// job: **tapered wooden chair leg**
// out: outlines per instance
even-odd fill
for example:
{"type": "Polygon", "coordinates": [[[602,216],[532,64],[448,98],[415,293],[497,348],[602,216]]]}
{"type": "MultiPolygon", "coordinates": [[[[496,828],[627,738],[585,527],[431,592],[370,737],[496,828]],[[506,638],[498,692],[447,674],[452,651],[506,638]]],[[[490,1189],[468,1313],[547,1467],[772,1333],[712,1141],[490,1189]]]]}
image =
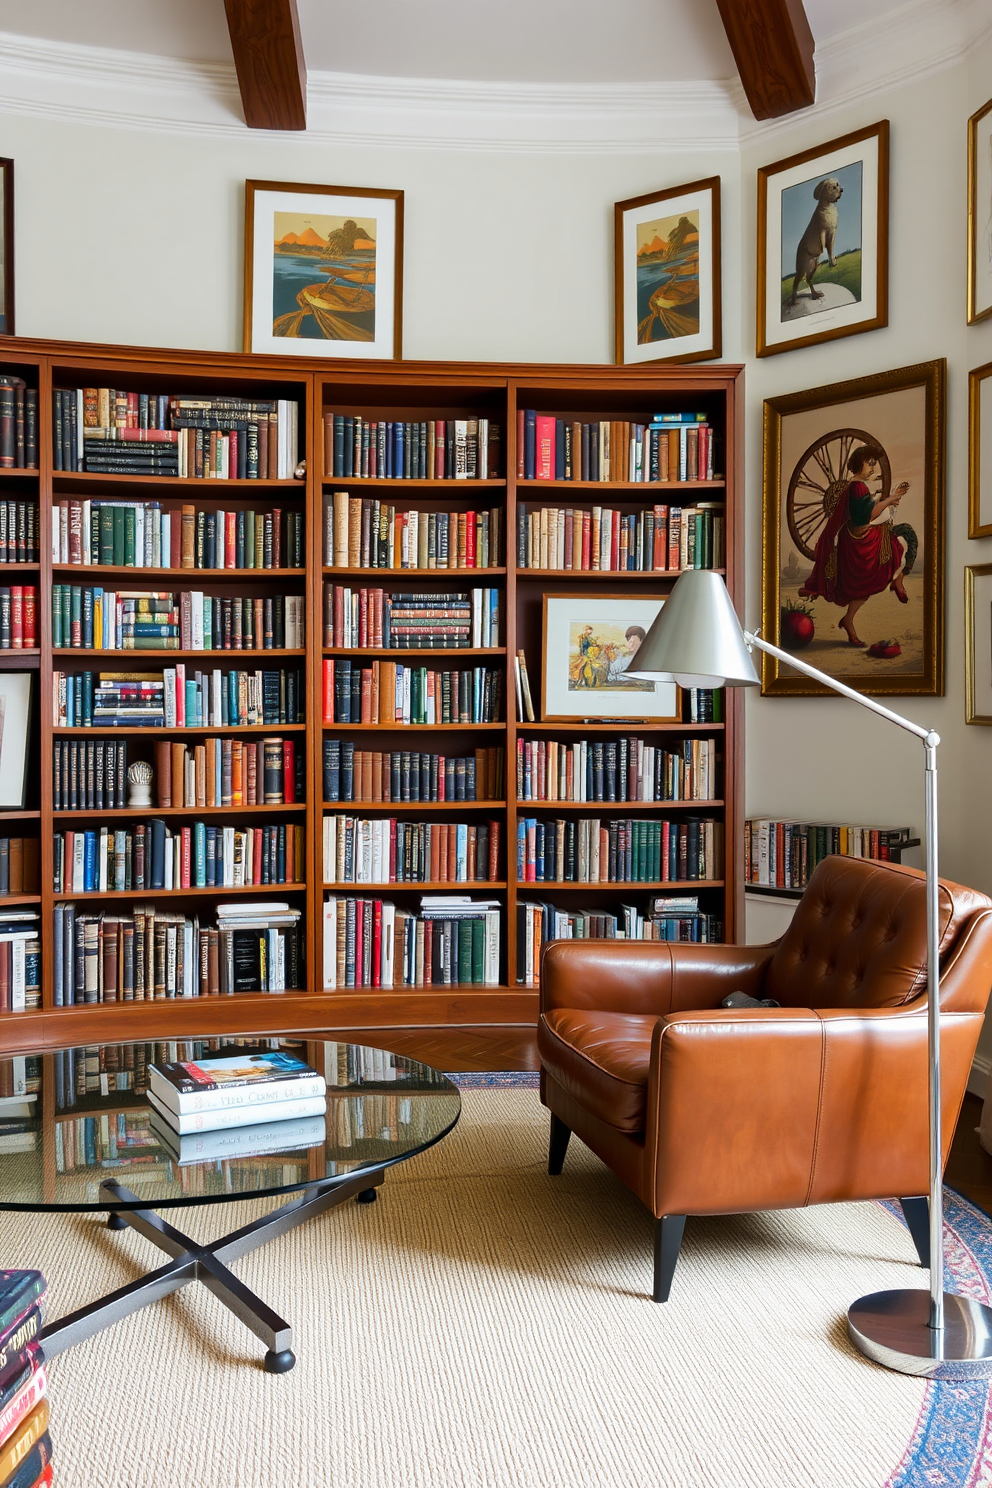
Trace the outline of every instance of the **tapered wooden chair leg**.
{"type": "Polygon", "coordinates": [[[653,1300],[659,1304],[668,1300],[682,1241],[686,1215],[669,1215],[656,1218],[654,1236],[654,1277],[653,1300]]]}
{"type": "Polygon", "coordinates": [[[564,1161],[571,1133],[571,1129],[556,1115],[552,1113],[551,1118],[549,1148],[548,1169],[549,1175],[559,1175],[562,1171],[564,1161]]]}
{"type": "Polygon", "coordinates": [[[929,1198],[925,1197],[901,1198],[900,1202],[906,1222],[918,1254],[921,1266],[930,1268],[929,1198]]]}

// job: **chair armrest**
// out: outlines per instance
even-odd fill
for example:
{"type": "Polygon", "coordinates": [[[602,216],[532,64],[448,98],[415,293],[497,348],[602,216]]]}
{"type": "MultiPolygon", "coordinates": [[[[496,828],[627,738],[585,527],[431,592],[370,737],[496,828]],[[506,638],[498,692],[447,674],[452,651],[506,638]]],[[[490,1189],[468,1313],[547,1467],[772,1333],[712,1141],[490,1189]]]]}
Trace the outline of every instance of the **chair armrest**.
{"type": "Polygon", "coordinates": [[[684,944],[659,941],[558,940],[545,947],[541,969],[541,1010],[558,1007],[661,1015],[684,1008],[714,1008],[732,991],[739,990],[758,997],[775,946],[743,946],[684,944]]]}

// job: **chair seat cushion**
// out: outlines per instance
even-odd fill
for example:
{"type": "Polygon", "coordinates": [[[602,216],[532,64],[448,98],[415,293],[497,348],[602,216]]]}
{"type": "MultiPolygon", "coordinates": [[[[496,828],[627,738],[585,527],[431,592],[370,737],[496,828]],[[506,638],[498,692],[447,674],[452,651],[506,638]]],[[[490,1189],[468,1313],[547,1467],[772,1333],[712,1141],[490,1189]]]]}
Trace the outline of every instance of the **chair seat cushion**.
{"type": "Polygon", "coordinates": [[[647,1087],[652,1035],[658,1020],[657,1016],[559,1008],[550,1008],[541,1016],[538,1027],[538,1046],[542,1065],[563,1089],[599,1120],[625,1133],[641,1133],[645,1130],[647,1087]]]}

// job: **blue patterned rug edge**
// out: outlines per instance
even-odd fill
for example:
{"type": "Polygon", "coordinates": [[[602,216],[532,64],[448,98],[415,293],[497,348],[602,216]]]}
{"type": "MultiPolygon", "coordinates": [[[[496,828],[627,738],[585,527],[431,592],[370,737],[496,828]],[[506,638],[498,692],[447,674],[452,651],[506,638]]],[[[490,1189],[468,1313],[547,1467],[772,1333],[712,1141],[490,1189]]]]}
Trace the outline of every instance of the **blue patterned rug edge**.
{"type": "Polygon", "coordinates": [[[508,1071],[492,1071],[490,1072],[446,1072],[446,1078],[462,1089],[498,1088],[509,1089],[539,1089],[539,1072],[508,1071]]]}

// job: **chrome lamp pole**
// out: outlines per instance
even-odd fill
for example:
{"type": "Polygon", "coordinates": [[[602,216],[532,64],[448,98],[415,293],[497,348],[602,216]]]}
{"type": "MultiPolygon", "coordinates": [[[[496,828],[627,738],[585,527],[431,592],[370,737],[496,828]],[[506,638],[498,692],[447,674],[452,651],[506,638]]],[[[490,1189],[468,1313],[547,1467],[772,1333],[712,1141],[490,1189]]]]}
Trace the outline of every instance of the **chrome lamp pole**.
{"type": "Polygon", "coordinates": [[[925,754],[925,836],[927,928],[930,1290],[902,1289],[879,1292],[857,1299],[848,1310],[848,1335],[859,1350],[874,1361],[899,1372],[948,1380],[992,1377],[992,1308],[943,1289],[943,1239],[937,825],[937,734],[905,718],[753,633],[742,630],[723,578],[709,570],[690,570],[681,575],[637,652],[636,665],[627,674],[650,680],[673,680],[686,687],[754,686],[760,682],[750,653],[757,648],[921,739],[925,754]]]}

